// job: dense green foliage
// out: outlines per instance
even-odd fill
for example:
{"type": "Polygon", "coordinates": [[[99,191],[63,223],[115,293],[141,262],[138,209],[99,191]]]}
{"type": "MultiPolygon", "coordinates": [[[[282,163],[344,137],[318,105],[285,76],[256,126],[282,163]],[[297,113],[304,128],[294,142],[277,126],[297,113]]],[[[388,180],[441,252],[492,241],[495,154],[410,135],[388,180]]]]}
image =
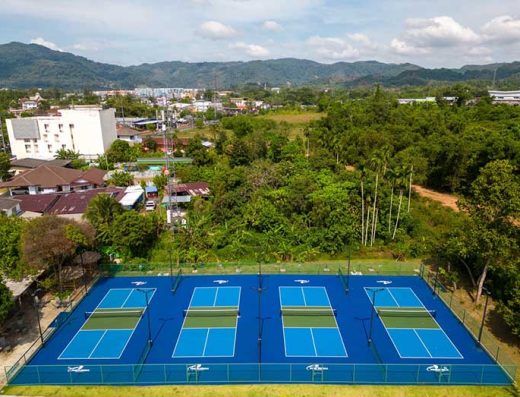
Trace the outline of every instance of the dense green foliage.
{"type": "Polygon", "coordinates": [[[477,106],[471,107],[430,104],[404,105],[399,106],[393,98],[378,90],[371,98],[363,101],[350,101],[346,103],[333,102],[325,105],[329,115],[320,121],[315,122],[307,132],[311,151],[318,151],[324,148],[335,155],[339,163],[358,166],[367,164],[376,151],[384,147],[390,148],[390,165],[413,166],[414,180],[438,190],[467,193],[469,187],[478,175],[480,168],[492,160],[509,159],[516,168],[520,163],[520,108],[503,105],[492,105],[486,100],[481,100],[477,106]]]}
{"type": "Polygon", "coordinates": [[[111,185],[119,187],[126,187],[130,186],[134,184],[134,179],[132,175],[130,173],[122,171],[116,171],[112,173],[110,177],[107,181],[108,184],[111,185]]]}
{"type": "Polygon", "coordinates": [[[0,181],[6,180],[7,179],[9,175],[10,163],[10,158],[8,154],[4,152],[0,152],[0,181]]]}
{"type": "Polygon", "coordinates": [[[21,236],[25,221],[17,217],[9,217],[2,213],[0,213],[0,273],[13,278],[18,278],[24,275],[23,265],[20,259],[21,257],[21,236]]]}
{"type": "Polygon", "coordinates": [[[14,303],[11,292],[5,285],[4,283],[0,281],[0,327],[7,318],[10,310],[14,307],[14,303]]]}

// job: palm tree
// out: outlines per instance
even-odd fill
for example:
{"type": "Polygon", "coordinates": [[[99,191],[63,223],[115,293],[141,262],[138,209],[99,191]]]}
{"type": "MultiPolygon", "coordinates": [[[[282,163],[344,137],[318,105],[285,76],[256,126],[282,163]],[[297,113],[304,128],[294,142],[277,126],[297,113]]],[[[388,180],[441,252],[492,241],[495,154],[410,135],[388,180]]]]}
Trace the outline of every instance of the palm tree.
{"type": "Polygon", "coordinates": [[[396,186],[399,187],[399,202],[397,215],[393,233],[392,236],[392,240],[394,240],[399,223],[400,214],[401,210],[403,195],[403,191],[406,185],[406,171],[403,167],[399,167],[396,171],[396,186]]]}
{"type": "Polygon", "coordinates": [[[410,166],[409,177],[409,186],[408,197],[408,204],[407,211],[409,214],[410,210],[411,194],[412,180],[413,169],[413,165],[410,166]]]}
{"type": "Polygon", "coordinates": [[[391,192],[390,205],[388,219],[388,232],[390,235],[391,231],[391,220],[392,216],[393,202],[394,188],[396,175],[393,169],[389,169],[387,170],[388,174],[387,178],[391,185],[391,192]]]}

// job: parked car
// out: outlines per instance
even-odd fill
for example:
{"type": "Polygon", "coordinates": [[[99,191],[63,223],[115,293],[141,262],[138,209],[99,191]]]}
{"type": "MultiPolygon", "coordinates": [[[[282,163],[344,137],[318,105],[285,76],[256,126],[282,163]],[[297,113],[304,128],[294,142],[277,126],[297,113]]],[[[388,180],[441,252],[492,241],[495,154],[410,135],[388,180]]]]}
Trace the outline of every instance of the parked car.
{"type": "Polygon", "coordinates": [[[154,211],[156,207],[156,205],[155,201],[151,200],[147,200],[145,204],[145,210],[148,211],[154,211]]]}

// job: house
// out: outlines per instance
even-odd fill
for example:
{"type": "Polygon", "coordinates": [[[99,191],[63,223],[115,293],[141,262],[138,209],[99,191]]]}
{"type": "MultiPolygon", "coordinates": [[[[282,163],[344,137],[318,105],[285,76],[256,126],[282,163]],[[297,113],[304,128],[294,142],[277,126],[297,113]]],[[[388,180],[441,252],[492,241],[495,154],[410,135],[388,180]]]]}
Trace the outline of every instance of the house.
{"type": "Polygon", "coordinates": [[[52,160],[59,149],[66,149],[81,153],[82,157],[88,159],[94,159],[103,154],[117,138],[116,134],[115,109],[102,109],[98,107],[82,106],[69,109],[59,109],[58,113],[54,115],[39,116],[23,118],[5,119],[12,153],[16,158],[21,159],[28,157],[47,160],[52,160]]]}
{"type": "Polygon", "coordinates": [[[209,196],[210,192],[208,183],[204,182],[192,182],[190,183],[183,183],[172,185],[171,184],[166,187],[166,193],[161,204],[166,207],[170,202],[173,203],[190,203],[193,197],[205,197],[209,196]],[[171,197],[168,197],[168,192],[172,192],[171,197]],[[172,194],[175,190],[176,194],[172,194]]]}
{"type": "Polygon", "coordinates": [[[146,186],[145,189],[146,197],[149,199],[157,198],[158,196],[158,190],[156,186],[152,185],[148,186],[146,186]]]}
{"type": "Polygon", "coordinates": [[[34,169],[41,165],[48,165],[62,167],[67,167],[73,161],[69,160],[54,159],[52,160],[45,160],[30,158],[25,158],[23,159],[15,159],[10,162],[11,167],[10,169],[10,173],[17,175],[23,172],[34,169]]]}
{"type": "Polygon", "coordinates": [[[16,176],[9,181],[0,183],[0,188],[9,188],[10,196],[28,194],[30,195],[76,191],[93,189],[104,185],[104,181],[105,171],[95,168],[84,171],[55,166],[45,165],[41,165],[33,169],[22,173],[16,176]]]}
{"type": "Polygon", "coordinates": [[[19,200],[14,199],[5,197],[0,197],[0,211],[4,213],[8,216],[15,216],[21,213],[21,206],[20,208],[21,201],[19,200]]]}
{"type": "Polygon", "coordinates": [[[100,194],[107,194],[113,197],[118,201],[122,199],[124,195],[124,190],[120,188],[107,188],[103,189],[97,189],[63,194],[59,194],[57,199],[45,212],[45,214],[55,215],[80,221],[91,200],[100,194]]]}
{"type": "Polygon", "coordinates": [[[44,215],[54,215],[73,219],[77,220],[81,220],[82,216],[91,200],[100,194],[108,194],[115,198],[119,201],[124,196],[124,190],[120,188],[114,188],[113,187],[68,193],[57,193],[33,195],[25,195],[17,196],[16,200],[20,201],[21,217],[30,219],[44,215]]]}
{"type": "Polygon", "coordinates": [[[27,100],[27,98],[23,98],[19,100],[20,106],[21,104],[22,111],[28,111],[33,110],[38,108],[40,104],[43,99],[38,92],[34,96],[30,96],[27,100]]]}
{"type": "Polygon", "coordinates": [[[132,145],[136,143],[142,143],[143,140],[142,137],[143,132],[139,130],[123,125],[117,123],[116,131],[117,139],[119,139],[128,142],[132,145]]]}

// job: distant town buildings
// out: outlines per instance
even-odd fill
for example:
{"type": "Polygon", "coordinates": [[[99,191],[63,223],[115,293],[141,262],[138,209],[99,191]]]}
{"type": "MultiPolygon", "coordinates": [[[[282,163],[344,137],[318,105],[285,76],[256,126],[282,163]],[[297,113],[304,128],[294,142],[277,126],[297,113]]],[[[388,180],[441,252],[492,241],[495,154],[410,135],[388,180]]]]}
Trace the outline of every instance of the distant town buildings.
{"type": "Polygon", "coordinates": [[[106,151],[117,137],[116,132],[115,109],[102,109],[98,107],[90,107],[84,106],[71,109],[61,109],[54,115],[10,119],[6,120],[7,129],[12,153],[16,158],[21,159],[29,157],[37,159],[49,160],[54,158],[58,150],[63,149],[72,150],[80,153],[85,159],[94,159],[106,151]]]}

